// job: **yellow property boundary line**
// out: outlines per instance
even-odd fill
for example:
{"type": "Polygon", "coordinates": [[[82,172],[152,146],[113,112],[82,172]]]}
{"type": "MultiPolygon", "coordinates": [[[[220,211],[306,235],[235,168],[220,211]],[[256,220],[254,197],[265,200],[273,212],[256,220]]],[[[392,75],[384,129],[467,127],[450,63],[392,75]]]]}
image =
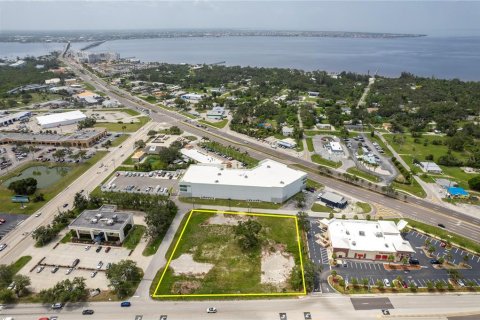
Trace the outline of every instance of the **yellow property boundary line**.
{"type": "Polygon", "coordinates": [[[155,291],[152,295],[153,298],[158,298],[199,297],[227,297],[272,296],[298,296],[307,294],[306,289],[304,270],[301,246],[300,241],[300,235],[297,217],[293,215],[271,214],[237,212],[225,211],[207,210],[195,209],[190,212],[187,220],[183,228],[172,252],[164,269],[160,279],[155,289],[155,291]],[[199,212],[221,214],[232,214],[252,216],[270,217],[279,218],[285,218],[294,219],[296,228],[297,242],[299,253],[303,287],[303,292],[270,293],[265,293],[225,294],[167,294],[158,295],[156,294],[168,269],[174,255],[186,229],[194,212],[199,212]]]}

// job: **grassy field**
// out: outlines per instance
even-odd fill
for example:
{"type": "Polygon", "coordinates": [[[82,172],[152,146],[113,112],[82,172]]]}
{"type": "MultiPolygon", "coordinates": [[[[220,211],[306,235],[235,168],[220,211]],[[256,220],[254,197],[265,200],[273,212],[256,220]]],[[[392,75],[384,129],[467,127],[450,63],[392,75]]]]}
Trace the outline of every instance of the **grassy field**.
{"type": "Polygon", "coordinates": [[[122,245],[124,247],[133,251],[140,242],[146,230],[146,227],[142,225],[134,225],[132,230],[129,232],[122,245]]]}
{"type": "Polygon", "coordinates": [[[375,183],[379,182],[381,179],[378,177],[374,175],[360,170],[354,167],[347,169],[347,172],[375,183]]]}
{"type": "Polygon", "coordinates": [[[357,202],[356,205],[360,208],[362,209],[363,213],[367,213],[371,212],[372,209],[370,204],[369,203],[361,202],[357,202]]]}
{"type": "Polygon", "coordinates": [[[32,258],[31,256],[21,256],[17,261],[10,265],[10,269],[11,269],[13,274],[15,274],[19,272],[32,258]]]}
{"type": "Polygon", "coordinates": [[[283,205],[275,203],[267,202],[257,202],[240,200],[216,199],[192,198],[188,197],[179,197],[179,201],[186,203],[190,203],[198,205],[209,205],[230,207],[249,208],[272,209],[278,209],[283,205]]]}
{"type": "MultiPolygon", "coordinates": [[[[261,273],[261,249],[257,248],[248,252],[242,250],[235,236],[234,226],[230,225],[209,224],[208,220],[216,215],[216,212],[194,212],[190,214],[183,233],[172,245],[176,246],[171,257],[174,260],[185,254],[191,254],[195,262],[209,263],[214,266],[202,277],[197,277],[186,275],[175,275],[171,266],[166,269],[157,291],[156,295],[170,295],[179,293],[182,286],[182,293],[186,295],[191,294],[209,295],[216,294],[231,294],[235,295],[250,294],[257,294],[261,295],[274,293],[282,294],[282,289],[274,285],[260,283],[261,273]]],[[[295,220],[291,217],[256,216],[251,218],[262,224],[260,236],[264,249],[272,252],[281,248],[293,257],[298,266],[300,262],[300,255],[295,220]]],[[[295,292],[287,282],[283,287],[287,293],[302,294],[302,292],[295,292]]],[[[225,218],[246,218],[242,215],[226,214],[225,218]]],[[[158,284],[154,280],[154,285],[158,284]]]]}
{"type": "Polygon", "coordinates": [[[26,204],[24,209],[22,209],[19,203],[12,203],[11,198],[14,194],[4,186],[0,184],[0,203],[2,203],[2,212],[18,214],[31,214],[39,209],[69,185],[93,165],[108,153],[105,151],[97,151],[93,157],[80,164],[60,163],[50,163],[36,162],[36,161],[28,163],[19,167],[10,173],[0,178],[0,183],[12,177],[16,176],[29,167],[40,165],[61,166],[68,166],[72,168],[68,173],[57,182],[48,187],[49,188],[38,189],[36,193],[43,193],[44,195],[45,201],[33,203],[33,202],[26,204]]]}
{"type": "Polygon", "coordinates": [[[307,187],[312,187],[316,189],[322,189],[324,186],[321,184],[317,182],[310,179],[307,179],[306,186],[307,187]]]}
{"type": "Polygon", "coordinates": [[[312,211],[317,212],[321,212],[334,213],[334,210],[328,207],[318,203],[314,203],[311,208],[312,211]]]}
{"type": "Polygon", "coordinates": [[[342,164],[341,162],[337,162],[326,159],[317,154],[315,154],[311,156],[311,160],[316,163],[321,165],[333,168],[339,168],[342,164]]]}
{"type": "Polygon", "coordinates": [[[144,125],[150,120],[150,118],[146,116],[142,116],[137,118],[139,120],[138,122],[130,123],[96,123],[95,126],[96,127],[106,128],[107,131],[120,132],[134,132],[141,128],[144,125]],[[122,128],[125,126],[125,129],[122,128]]]}
{"type": "Polygon", "coordinates": [[[228,119],[223,119],[223,120],[216,122],[212,122],[204,120],[199,120],[199,122],[219,129],[223,128],[227,125],[228,121],[228,119]]]}
{"type": "Polygon", "coordinates": [[[123,134],[119,137],[112,141],[111,147],[115,147],[120,145],[122,143],[129,138],[130,135],[128,134],[123,134]]]}
{"type": "Polygon", "coordinates": [[[426,193],[416,180],[412,178],[411,181],[413,182],[410,184],[404,184],[396,182],[392,182],[392,187],[397,190],[400,191],[404,191],[411,194],[415,195],[419,197],[424,198],[426,197],[426,193]]]}
{"type": "Polygon", "coordinates": [[[314,150],[313,141],[311,137],[307,137],[306,140],[307,148],[309,152],[313,152],[314,150]]]}

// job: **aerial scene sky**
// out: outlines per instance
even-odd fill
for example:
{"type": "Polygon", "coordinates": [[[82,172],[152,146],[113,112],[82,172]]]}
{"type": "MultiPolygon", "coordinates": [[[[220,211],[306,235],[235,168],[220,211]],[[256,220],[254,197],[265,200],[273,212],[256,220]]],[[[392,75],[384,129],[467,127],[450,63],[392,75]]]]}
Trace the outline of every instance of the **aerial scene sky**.
{"type": "Polygon", "coordinates": [[[155,29],[229,28],[244,29],[307,30],[409,33],[421,33],[436,36],[445,36],[456,35],[463,36],[480,35],[480,1],[334,1],[209,1],[205,0],[191,1],[107,1],[91,0],[85,1],[63,0],[8,0],[0,0],[0,31],[17,30],[58,30],[155,29]]]}

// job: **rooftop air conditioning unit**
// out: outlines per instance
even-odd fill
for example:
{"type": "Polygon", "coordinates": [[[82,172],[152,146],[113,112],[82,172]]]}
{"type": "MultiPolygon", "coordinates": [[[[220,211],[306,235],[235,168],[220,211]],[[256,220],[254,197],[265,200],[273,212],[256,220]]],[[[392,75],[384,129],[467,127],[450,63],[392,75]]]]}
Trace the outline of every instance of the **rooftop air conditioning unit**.
{"type": "Polygon", "coordinates": [[[220,180],[215,180],[215,183],[218,183],[219,181],[220,180]]]}
{"type": "Polygon", "coordinates": [[[222,176],[221,175],[220,171],[219,173],[217,173],[218,176],[222,176]]]}
{"type": "Polygon", "coordinates": [[[103,214],[99,213],[95,215],[96,218],[100,218],[103,216],[101,215],[103,214]]]}
{"type": "Polygon", "coordinates": [[[356,245],[356,241],[352,241],[352,245],[355,246],[356,245]]]}
{"type": "Polygon", "coordinates": [[[89,221],[93,224],[95,224],[99,221],[95,218],[93,218],[89,221]]]}
{"type": "Polygon", "coordinates": [[[284,181],[280,181],[280,184],[284,184],[284,181]]]}

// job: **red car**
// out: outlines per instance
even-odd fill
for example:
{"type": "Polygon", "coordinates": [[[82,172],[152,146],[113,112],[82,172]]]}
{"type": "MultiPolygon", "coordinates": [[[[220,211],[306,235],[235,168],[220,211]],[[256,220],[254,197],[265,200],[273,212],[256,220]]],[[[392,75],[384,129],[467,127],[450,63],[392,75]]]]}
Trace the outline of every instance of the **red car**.
{"type": "Polygon", "coordinates": [[[445,246],[446,248],[446,243],[445,242],[441,242],[440,245],[440,246],[444,248],[445,246]]]}
{"type": "Polygon", "coordinates": [[[0,224],[2,224],[6,222],[6,220],[2,218],[0,218],[0,224]]]}
{"type": "Polygon", "coordinates": [[[108,253],[111,249],[111,247],[107,247],[105,250],[105,253],[108,253]]]}

